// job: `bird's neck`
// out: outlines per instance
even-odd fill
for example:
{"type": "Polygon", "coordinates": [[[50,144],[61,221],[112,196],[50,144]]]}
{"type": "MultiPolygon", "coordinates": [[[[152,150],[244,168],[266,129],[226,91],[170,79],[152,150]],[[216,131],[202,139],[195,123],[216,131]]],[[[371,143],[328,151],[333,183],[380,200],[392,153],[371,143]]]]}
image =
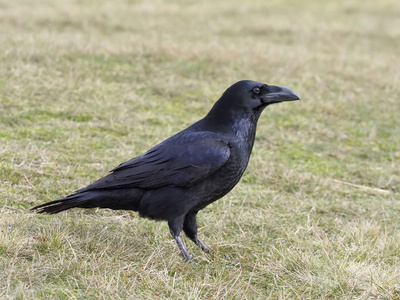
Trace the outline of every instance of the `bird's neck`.
{"type": "Polygon", "coordinates": [[[248,144],[250,152],[254,142],[256,131],[257,122],[260,115],[259,113],[255,112],[250,113],[246,111],[234,110],[225,110],[221,111],[219,108],[214,106],[213,108],[201,122],[204,127],[204,130],[216,131],[224,135],[232,137],[236,137],[237,142],[242,141],[248,144]]]}

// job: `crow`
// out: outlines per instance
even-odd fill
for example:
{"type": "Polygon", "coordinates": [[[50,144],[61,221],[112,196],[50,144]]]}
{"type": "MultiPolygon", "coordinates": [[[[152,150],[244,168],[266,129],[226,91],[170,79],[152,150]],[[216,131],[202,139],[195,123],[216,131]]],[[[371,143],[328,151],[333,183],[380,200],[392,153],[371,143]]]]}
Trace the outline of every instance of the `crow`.
{"type": "Polygon", "coordinates": [[[31,208],[39,213],[55,214],[75,207],[82,208],[107,208],[115,210],[127,210],[138,211],[140,216],[155,220],[166,220],[172,236],[175,240],[185,261],[193,262],[180,237],[181,231],[204,251],[209,253],[210,249],[197,237],[198,228],[196,218],[199,211],[228,193],[238,183],[248,164],[255,139],[257,122],[263,110],[269,105],[285,101],[301,100],[298,94],[288,88],[260,83],[244,79],[234,84],[227,89],[204,118],[155,146],[145,153],[121,164],[104,177],[64,198],[31,208]]]}

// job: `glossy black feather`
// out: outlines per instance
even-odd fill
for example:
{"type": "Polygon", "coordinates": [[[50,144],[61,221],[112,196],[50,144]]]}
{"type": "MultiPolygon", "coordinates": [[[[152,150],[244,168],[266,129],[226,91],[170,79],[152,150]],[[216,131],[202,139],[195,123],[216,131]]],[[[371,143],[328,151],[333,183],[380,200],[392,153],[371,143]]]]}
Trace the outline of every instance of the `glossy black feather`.
{"type": "Polygon", "coordinates": [[[94,190],[124,188],[133,188],[152,189],[166,186],[185,187],[189,187],[205,178],[215,172],[226,163],[230,155],[230,146],[225,142],[216,134],[205,132],[189,132],[179,138],[171,139],[153,148],[144,154],[122,164],[111,171],[111,173],[85,188],[77,191],[80,192],[94,190]]]}

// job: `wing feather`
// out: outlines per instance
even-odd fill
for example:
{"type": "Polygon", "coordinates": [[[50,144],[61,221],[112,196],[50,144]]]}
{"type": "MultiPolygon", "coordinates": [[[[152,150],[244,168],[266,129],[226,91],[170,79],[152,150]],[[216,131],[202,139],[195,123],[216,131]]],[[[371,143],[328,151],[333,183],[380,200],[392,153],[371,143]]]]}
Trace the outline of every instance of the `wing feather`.
{"type": "Polygon", "coordinates": [[[182,139],[175,143],[161,143],[142,155],[134,158],[122,164],[111,171],[111,173],[77,192],[92,190],[122,188],[138,188],[149,189],[167,186],[188,187],[200,181],[205,179],[224,165],[230,157],[230,148],[229,144],[221,139],[213,137],[204,137],[196,139],[192,137],[188,139],[182,139]]]}

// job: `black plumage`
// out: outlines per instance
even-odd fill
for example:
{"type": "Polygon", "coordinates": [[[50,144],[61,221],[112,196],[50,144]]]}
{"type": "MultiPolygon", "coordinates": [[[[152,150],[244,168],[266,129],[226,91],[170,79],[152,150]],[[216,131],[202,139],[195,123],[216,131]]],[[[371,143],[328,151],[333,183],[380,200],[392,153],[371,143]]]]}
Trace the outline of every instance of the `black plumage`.
{"type": "Polygon", "coordinates": [[[296,93],[288,88],[269,85],[253,81],[245,80],[236,83],[227,89],[204,118],[152,148],[147,152],[120,165],[104,177],[69,196],[34,207],[37,212],[54,214],[74,207],[85,208],[95,207],[138,211],[141,216],[156,220],[167,220],[172,235],[175,239],[185,260],[192,261],[181,240],[179,233],[183,230],[187,236],[205,251],[209,251],[208,247],[198,239],[196,218],[198,211],[227,194],[238,182],[247,166],[255,139],[257,122],[261,113],[266,106],[275,103],[301,99],[296,93]]]}

